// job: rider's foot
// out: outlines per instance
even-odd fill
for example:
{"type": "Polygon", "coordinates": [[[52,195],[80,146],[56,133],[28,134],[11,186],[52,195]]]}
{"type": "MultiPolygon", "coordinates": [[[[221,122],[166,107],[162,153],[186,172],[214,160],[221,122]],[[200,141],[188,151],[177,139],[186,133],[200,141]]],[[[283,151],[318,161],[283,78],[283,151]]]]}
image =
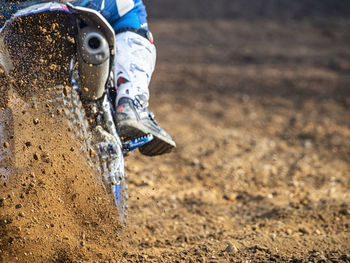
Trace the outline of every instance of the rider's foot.
{"type": "Polygon", "coordinates": [[[116,112],[116,120],[118,125],[117,129],[120,136],[126,141],[132,139],[141,137],[148,134],[152,134],[155,138],[145,145],[141,146],[139,149],[142,154],[150,156],[153,156],[171,152],[176,145],[172,139],[155,121],[153,113],[149,112],[144,102],[142,95],[137,97],[133,100],[126,97],[119,99],[116,112]]]}

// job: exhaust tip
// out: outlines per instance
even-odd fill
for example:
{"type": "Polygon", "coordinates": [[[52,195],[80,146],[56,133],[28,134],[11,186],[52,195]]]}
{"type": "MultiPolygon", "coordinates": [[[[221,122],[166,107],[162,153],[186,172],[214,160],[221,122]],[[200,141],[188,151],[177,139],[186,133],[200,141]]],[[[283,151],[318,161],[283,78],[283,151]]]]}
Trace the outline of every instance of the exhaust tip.
{"type": "Polygon", "coordinates": [[[106,61],[110,56],[110,51],[109,46],[105,38],[102,33],[95,29],[88,27],[84,27],[79,33],[79,42],[78,49],[83,59],[86,63],[95,65],[99,65],[106,61]]]}
{"type": "Polygon", "coordinates": [[[100,39],[94,36],[92,37],[88,40],[88,46],[92,49],[99,49],[101,47],[101,43],[100,39]]]}

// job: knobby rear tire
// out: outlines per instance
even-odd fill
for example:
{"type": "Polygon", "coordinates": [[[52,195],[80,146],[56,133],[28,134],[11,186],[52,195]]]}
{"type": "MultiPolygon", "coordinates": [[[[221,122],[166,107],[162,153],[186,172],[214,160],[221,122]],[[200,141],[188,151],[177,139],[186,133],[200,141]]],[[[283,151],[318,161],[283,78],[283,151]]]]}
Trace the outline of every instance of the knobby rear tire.
{"type": "MultiPolygon", "coordinates": [[[[64,114],[71,132],[73,139],[78,139],[84,142],[80,149],[83,152],[91,167],[95,169],[101,180],[104,180],[107,193],[113,194],[110,182],[107,182],[102,174],[107,171],[103,171],[102,159],[99,154],[91,155],[91,150],[96,153],[98,153],[97,144],[98,144],[97,137],[94,133],[95,131],[89,124],[86,115],[84,107],[78,93],[74,89],[70,89],[66,96],[57,88],[58,93],[55,97],[57,107],[64,106],[64,114]]],[[[127,217],[127,211],[128,207],[127,202],[128,199],[126,177],[124,174],[120,182],[120,187],[119,204],[116,205],[119,215],[119,219],[122,226],[126,225],[127,217]]]]}

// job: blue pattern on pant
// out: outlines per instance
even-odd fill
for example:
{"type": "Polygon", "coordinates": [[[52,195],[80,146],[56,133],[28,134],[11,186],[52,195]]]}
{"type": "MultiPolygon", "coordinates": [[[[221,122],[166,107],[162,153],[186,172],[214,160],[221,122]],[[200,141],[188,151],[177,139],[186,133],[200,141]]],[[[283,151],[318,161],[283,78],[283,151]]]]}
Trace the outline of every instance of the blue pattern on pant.
{"type": "Polygon", "coordinates": [[[148,30],[147,23],[147,15],[145,7],[142,0],[133,0],[134,4],[133,8],[130,11],[123,15],[120,15],[118,12],[117,0],[77,0],[71,3],[75,4],[74,5],[87,7],[96,10],[102,14],[111,25],[115,31],[125,27],[142,28],[148,30]]]}

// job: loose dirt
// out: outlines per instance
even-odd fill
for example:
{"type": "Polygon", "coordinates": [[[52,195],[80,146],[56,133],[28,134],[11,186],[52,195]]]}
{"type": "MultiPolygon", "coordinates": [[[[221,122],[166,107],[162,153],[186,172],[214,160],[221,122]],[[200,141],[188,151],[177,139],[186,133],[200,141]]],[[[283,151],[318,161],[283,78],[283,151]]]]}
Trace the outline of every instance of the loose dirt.
{"type": "MultiPolygon", "coordinates": [[[[56,114],[56,109],[48,108],[43,104],[35,109],[15,99],[13,128],[17,136],[6,146],[15,150],[14,160],[16,169],[0,189],[0,204],[1,258],[2,262],[350,262],[350,64],[350,21],[345,17],[319,16],[285,20],[258,16],[251,20],[243,16],[206,19],[199,14],[193,19],[180,13],[172,13],[173,19],[157,19],[156,14],[150,22],[158,49],[158,64],[151,86],[151,107],[161,125],[174,136],[178,146],[174,153],[150,159],[134,152],[127,159],[127,168],[130,199],[128,225],[119,234],[111,201],[94,171],[84,158],[85,148],[80,149],[81,141],[72,139],[63,119],[56,114]]],[[[161,12],[167,7],[150,3],[150,9],[161,12]]],[[[183,0],[177,4],[191,5],[183,0]]]]}
{"type": "MultiPolygon", "coordinates": [[[[114,206],[114,200],[108,195],[96,170],[88,161],[88,150],[79,137],[75,136],[62,113],[63,109],[54,107],[56,103],[37,101],[25,102],[14,93],[10,95],[9,104],[7,109],[11,111],[11,136],[6,139],[7,146],[13,154],[10,158],[9,174],[1,179],[1,203],[0,224],[1,240],[0,244],[1,254],[1,262],[66,262],[71,258],[89,261],[92,257],[97,259],[103,248],[116,243],[120,227],[117,223],[118,215],[114,206]]],[[[113,253],[111,249],[110,258],[114,258],[113,253]]]]}

